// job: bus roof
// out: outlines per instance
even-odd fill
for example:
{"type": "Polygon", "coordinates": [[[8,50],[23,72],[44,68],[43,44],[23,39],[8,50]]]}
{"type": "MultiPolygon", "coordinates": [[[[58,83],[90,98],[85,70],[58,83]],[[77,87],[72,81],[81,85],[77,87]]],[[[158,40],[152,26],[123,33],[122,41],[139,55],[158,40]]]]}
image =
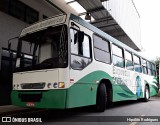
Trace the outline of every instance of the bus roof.
{"type": "Polygon", "coordinates": [[[143,57],[141,58],[145,58],[143,56],[133,49],[126,45],[120,41],[114,38],[108,34],[104,32],[96,27],[85,21],[81,18],[73,14],[71,14],[70,17],[70,19],[74,21],[87,28],[91,30],[95,33],[108,40],[112,42],[112,43],[124,48],[125,49],[129,51],[134,53],[134,54],[143,57]]]}

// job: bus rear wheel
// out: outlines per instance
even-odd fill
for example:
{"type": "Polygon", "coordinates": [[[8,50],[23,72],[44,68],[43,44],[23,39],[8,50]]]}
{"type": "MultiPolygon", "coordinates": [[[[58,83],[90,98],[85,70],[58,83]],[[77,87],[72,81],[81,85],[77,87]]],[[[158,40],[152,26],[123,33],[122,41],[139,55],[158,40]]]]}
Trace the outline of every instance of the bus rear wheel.
{"type": "Polygon", "coordinates": [[[149,101],[150,93],[149,95],[149,90],[148,86],[145,86],[144,96],[143,100],[144,102],[148,102],[149,101]]]}
{"type": "Polygon", "coordinates": [[[96,109],[98,112],[102,112],[106,109],[107,95],[106,88],[104,83],[102,83],[98,86],[97,95],[96,105],[96,109]]]}

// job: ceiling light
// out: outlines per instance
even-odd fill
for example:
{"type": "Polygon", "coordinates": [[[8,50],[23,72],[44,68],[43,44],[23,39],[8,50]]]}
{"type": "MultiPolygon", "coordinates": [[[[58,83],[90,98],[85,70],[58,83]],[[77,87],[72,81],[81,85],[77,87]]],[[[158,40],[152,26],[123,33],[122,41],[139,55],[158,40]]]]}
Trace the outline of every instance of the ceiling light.
{"type": "Polygon", "coordinates": [[[83,13],[87,11],[77,2],[72,2],[74,3],[69,3],[70,6],[75,9],[78,13],[83,13]]]}
{"type": "Polygon", "coordinates": [[[91,20],[85,20],[85,16],[87,15],[81,15],[80,17],[87,22],[94,21],[95,20],[91,15],[91,20]]]}
{"type": "Polygon", "coordinates": [[[72,1],[74,0],[65,0],[67,3],[72,1]]]}
{"type": "Polygon", "coordinates": [[[85,20],[91,20],[91,15],[88,13],[86,13],[85,20]]]}

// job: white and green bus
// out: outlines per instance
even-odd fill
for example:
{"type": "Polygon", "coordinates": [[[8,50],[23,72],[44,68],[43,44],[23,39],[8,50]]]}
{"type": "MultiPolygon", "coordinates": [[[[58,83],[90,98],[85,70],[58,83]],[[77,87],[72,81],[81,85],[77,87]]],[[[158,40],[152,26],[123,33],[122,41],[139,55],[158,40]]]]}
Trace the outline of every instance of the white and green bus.
{"type": "Polygon", "coordinates": [[[83,20],[79,17],[72,14],[61,15],[55,16],[34,24],[24,29],[21,33],[19,37],[17,50],[16,67],[15,71],[13,74],[13,89],[11,94],[12,104],[18,106],[26,107],[45,108],[61,109],[79,107],[91,105],[96,105],[96,109],[99,111],[104,111],[107,105],[109,105],[114,102],[128,100],[132,100],[143,99],[144,101],[148,101],[150,97],[156,95],[158,91],[158,84],[156,78],[156,69],[155,64],[142,57],[135,51],[121,42],[83,20]]]}

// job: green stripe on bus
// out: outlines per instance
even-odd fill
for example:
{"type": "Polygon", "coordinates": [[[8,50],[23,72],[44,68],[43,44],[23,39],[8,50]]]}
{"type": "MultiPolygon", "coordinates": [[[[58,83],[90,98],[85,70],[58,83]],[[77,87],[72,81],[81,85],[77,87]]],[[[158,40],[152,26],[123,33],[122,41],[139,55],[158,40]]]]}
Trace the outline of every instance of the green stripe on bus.
{"type": "Polygon", "coordinates": [[[96,81],[99,81],[103,79],[103,78],[108,79],[112,82],[113,82],[112,77],[108,74],[103,71],[95,71],[93,72],[88,74],[79,80],[73,85],[69,88],[68,92],[67,101],[67,107],[69,108],[73,107],[77,107],[91,105],[95,105],[96,103],[97,89],[97,85],[96,81]]]}
{"type": "Polygon", "coordinates": [[[113,78],[107,73],[103,71],[95,71],[93,72],[88,74],[75,83],[70,89],[69,87],[68,94],[67,106],[68,108],[72,107],[76,107],[90,105],[96,104],[97,85],[95,82],[98,81],[100,82],[103,79],[108,79],[112,83],[113,91],[113,99],[114,103],[116,101],[126,100],[130,99],[133,100],[137,99],[136,95],[125,85],[115,84],[113,82],[113,78]],[[123,96],[119,94],[120,92],[123,93],[123,96]],[[93,87],[93,89],[91,92],[91,87],[93,87]],[[127,97],[129,98],[125,98],[124,95],[127,97]]]}
{"type": "Polygon", "coordinates": [[[156,86],[152,85],[150,85],[150,96],[152,96],[157,95],[158,91],[158,88],[156,86]]]}

